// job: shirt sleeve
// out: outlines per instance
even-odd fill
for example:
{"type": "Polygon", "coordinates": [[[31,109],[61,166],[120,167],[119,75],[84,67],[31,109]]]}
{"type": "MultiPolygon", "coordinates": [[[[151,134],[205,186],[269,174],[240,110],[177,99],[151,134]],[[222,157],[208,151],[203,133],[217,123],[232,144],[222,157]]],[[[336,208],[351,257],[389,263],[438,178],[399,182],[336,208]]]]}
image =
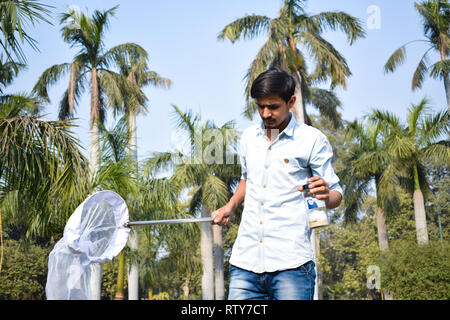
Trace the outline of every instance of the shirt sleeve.
{"type": "Polygon", "coordinates": [[[331,146],[326,136],[322,134],[317,139],[313,147],[312,153],[310,159],[309,165],[311,169],[313,176],[319,176],[327,182],[329,186],[329,190],[336,190],[341,194],[341,198],[343,198],[343,190],[339,184],[340,178],[335,174],[332,163],[333,155],[333,151],[331,146]]]}
{"type": "Polygon", "coordinates": [[[240,161],[241,169],[241,180],[247,180],[247,175],[246,156],[246,145],[244,132],[241,136],[239,144],[238,152],[240,161]]]}

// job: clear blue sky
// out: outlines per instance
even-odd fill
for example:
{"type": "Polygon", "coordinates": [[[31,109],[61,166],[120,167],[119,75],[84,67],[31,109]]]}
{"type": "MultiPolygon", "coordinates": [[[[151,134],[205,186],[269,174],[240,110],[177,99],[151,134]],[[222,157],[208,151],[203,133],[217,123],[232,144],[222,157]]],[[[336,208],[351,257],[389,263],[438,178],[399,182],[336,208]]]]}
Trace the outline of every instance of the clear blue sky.
{"type": "MultiPolygon", "coordinates": [[[[195,112],[201,112],[202,118],[211,120],[220,125],[232,119],[236,121],[238,128],[243,129],[252,123],[241,116],[245,104],[243,78],[251,62],[264,42],[264,36],[251,41],[243,41],[232,44],[228,41],[217,41],[217,35],[229,22],[248,14],[259,14],[276,17],[282,4],[282,0],[153,0],[103,1],[97,0],[41,1],[54,7],[51,19],[54,25],[40,24],[30,30],[31,35],[39,42],[40,53],[25,47],[29,66],[8,89],[9,93],[31,90],[41,73],[53,64],[71,61],[76,51],[64,43],[60,35],[59,13],[66,11],[70,5],[75,5],[92,13],[95,9],[105,10],[119,4],[115,17],[111,19],[105,42],[107,48],[126,42],[136,42],[149,52],[151,69],[174,82],[171,90],[149,88],[144,91],[149,98],[149,113],[144,117],[138,118],[138,154],[140,159],[149,156],[152,151],[168,151],[174,126],[171,120],[172,104],[176,104],[183,110],[191,109],[195,112]]],[[[390,110],[404,120],[406,108],[428,96],[435,111],[446,108],[444,87],[442,82],[427,78],[422,90],[413,93],[410,88],[413,73],[426,48],[425,44],[415,44],[409,47],[407,61],[395,74],[383,75],[383,66],[393,51],[408,41],[424,38],[421,23],[412,0],[309,0],[305,9],[311,14],[327,11],[341,10],[361,19],[365,25],[370,16],[366,9],[374,5],[380,9],[380,29],[367,29],[367,38],[358,41],[350,48],[345,37],[339,32],[328,33],[324,35],[346,58],[353,75],[348,81],[347,91],[339,89],[337,93],[343,104],[342,114],[344,119],[353,120],[366,114],[373,108],[390,110]]],[[[77,108],[78,127],[75,131],[85,149],[89,148],[89,96],[87,92],[77,108]]],[[[50,89],[51,102],[45,109],[46,119],[56,120],[59,101],[68,83],[66,79],[50,89]]],[[[108,125],[115,121],[109,116],[108,125]]],[[[432,63],[439,58],[433,55],[432,63]]]]}

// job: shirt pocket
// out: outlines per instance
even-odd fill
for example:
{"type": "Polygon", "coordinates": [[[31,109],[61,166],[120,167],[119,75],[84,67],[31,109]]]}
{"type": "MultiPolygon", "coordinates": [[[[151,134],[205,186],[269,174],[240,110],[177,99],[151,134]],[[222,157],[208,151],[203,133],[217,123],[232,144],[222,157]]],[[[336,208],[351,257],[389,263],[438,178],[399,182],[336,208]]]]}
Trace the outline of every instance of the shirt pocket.
{"type": "Polygon", "coordinates": [[[300,174],[306,170],[308,168],[303,168],[299,163],[298,159],[294,157],[290,157],[288,156],[286,157],[279,157],[276,159],[277,167],[284,173],[290,175],[296,176],[300,174]]]}

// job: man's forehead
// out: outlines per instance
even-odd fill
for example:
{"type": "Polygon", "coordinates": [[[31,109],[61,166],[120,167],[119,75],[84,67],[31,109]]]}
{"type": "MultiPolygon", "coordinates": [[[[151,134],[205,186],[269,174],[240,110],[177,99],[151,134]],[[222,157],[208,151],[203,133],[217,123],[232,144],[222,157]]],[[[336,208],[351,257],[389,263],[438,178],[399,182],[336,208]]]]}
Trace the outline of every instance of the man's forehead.
{"type": "Polygon", "coordinates": [[[272,94],[270,94],[256,99],[256,103],[259,105],[270,105],[283,103],[284,101],[282,98],[276,95],[272,94]]]}

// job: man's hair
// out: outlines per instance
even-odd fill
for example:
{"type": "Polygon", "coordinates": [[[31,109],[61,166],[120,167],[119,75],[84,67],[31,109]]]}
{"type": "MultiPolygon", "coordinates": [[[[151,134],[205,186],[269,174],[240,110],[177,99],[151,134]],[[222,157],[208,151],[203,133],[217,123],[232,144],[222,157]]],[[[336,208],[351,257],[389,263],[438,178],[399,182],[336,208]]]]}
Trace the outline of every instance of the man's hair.
{"type": "Polygon", "coordinates": [[[274,67],[260,74],[254,81],[252,85],[250,93],[252,98],[257,99],[267,95],[272,94],[276,95],[283,99],[287,103],[294,94],[295,92],[295,82],[294,78],[285,71],[277,67],[274,67]]]}

